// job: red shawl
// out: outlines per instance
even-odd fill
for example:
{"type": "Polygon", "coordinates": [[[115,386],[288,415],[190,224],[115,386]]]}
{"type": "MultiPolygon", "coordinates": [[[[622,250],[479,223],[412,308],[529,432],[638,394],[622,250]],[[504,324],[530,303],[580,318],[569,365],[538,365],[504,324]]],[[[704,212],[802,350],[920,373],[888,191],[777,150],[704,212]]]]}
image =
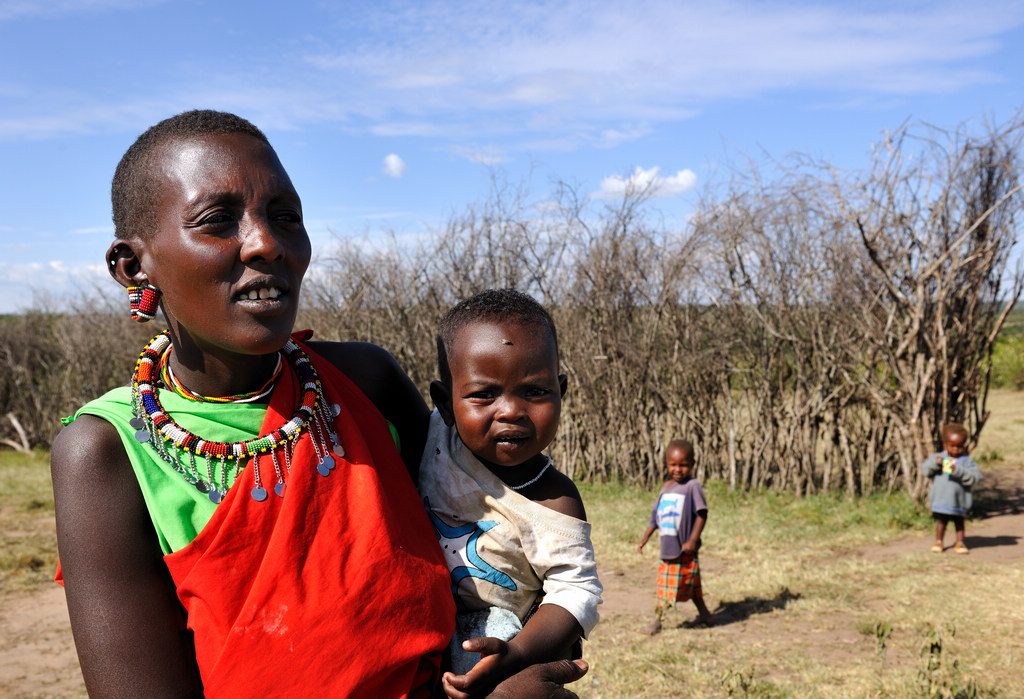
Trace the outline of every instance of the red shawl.
{"type": "MultiPolygon", "coordinates": [[[[426,696],[437,681],[440,653],[453,633],[454,611],[445,564],[425,511],[393,442],[388,425],[376,408],[344,375],[304,346],[313,360],[329,401],[342,407],[335,424],[346,454],[327,478],[320,475],[308,434],[296,445],[285,497],[277,498],[272,489],[276,481],[270,459],[260,459],[261,479],[270,496],[258,503],[249,494],[254,485],[252,465],[243,471],[204,529],[190,545],[165,557],[194,634],[197,658],[207,697],[271,696],[384,697],[426,696]]],[[[293,372],[284,371],[272,396],[261,434],[282,424],[291,414],[301,394],[293,372]]]]}

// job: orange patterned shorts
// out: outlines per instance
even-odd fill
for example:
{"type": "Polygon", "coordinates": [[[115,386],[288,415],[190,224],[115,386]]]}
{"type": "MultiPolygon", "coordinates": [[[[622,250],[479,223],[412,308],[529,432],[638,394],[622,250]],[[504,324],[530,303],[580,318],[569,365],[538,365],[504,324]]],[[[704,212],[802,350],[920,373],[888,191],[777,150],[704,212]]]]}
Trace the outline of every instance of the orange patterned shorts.
{"type": "Polygon", "coordinates": [[[663,560],[659,566],[656,587],[657,602],[659,607],[673,607],[675,603],[702,597],[702,591],[699,565],[696,553],[683,553],[679,558],[671,560],[663,560]]]}

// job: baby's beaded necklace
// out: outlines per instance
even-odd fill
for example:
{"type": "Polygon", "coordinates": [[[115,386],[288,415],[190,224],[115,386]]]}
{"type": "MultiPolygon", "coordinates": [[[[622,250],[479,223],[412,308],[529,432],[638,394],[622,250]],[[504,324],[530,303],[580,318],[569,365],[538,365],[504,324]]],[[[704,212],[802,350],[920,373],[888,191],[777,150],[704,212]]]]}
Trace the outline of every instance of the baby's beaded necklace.
{"type": "MultiPolygon", "coordinates": [[[[327,404],[318,375],[307,355],[290,339],[281,352],[292,365],[303,391],[302,400],[290,419],[277,429],[253,439],[232,443],[207,441],[178,425],[161,406],[156,382],[164,356],[170,351],[171,341],[169,332],[165,331],[153,339],[140,355],[132,380],[132,407],[134,416],[130,421],[137,441],[148,444],[189,483],[216,504],[220,502],[243,467],[245,458],[252,458],[255,486],[249,493],[254,500],[261,502],[267,499],[267,492],[261,482],[258,459],[270,455],[277,479],[273,492],[283,498],[295,442],[307,431],[318,460],[317,471],[327,477],[336,466],[331,451],[338,456],[344,456],[344,450],[333,427],[333,420],[340,412],[340,406],[327,404]],[[205,460],[205,474],[201,473],[196,462],[197,456],[205,460]],[[215,459],[220,465],[220,478],[216,477],[215,459]],[[188,455],[186,464],[182,462],[182,452],[188,455]],[[234,469],[228,469],[229,462],[234,462],[234,469]]],[[[259,393],[269,393],[266,386],[259,393]]],[[[251,401],[251,396],[241,400],[251,401]]]]}

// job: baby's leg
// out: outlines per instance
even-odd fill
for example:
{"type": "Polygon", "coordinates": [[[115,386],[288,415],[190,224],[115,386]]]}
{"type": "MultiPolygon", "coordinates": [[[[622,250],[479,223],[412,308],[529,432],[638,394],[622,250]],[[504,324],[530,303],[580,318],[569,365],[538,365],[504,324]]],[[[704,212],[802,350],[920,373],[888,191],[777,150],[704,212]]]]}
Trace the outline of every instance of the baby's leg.
{"type": "Polygon", "coordinates": [[[522,628],[522,624],[516,615],[510,611],[496,607],[490,607],[479,611],[458,613],[456,617],[456,630],[450,645],[452,671],[459,676],[469,672],[480,659],[480,654],[466,651],[461,647],[463,641],[479,637],[492,637],[507,641],[514,637],[522,628]]]}
{"type": "Polygon", "coordinates": [[[956,533],[957,540],[962,542],[964,538],[965,528],[965,518],[961,516],[952,517],[953,522],[956,533]]]}
{"type": "Polygon", "coordinates": [[[954,547],[957,554],[965,554],[969,552],[965,544],[965,518],[962,516],[952,517],[956,533],[956,542],[954,547]]]}

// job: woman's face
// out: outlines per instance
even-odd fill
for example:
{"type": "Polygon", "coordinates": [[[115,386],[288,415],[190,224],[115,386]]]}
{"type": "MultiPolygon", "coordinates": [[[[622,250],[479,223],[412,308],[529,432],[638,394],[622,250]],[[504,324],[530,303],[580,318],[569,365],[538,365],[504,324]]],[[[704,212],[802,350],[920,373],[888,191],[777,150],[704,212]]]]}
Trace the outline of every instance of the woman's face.
{"type": "Polygon", "coordinates": [[[177,341],[177,352],[264,354],[280,349],[289,337],[297,311],[301,281],[310,260],[310,243],[303,224],[300,199],[272,148],[248,134],[209,134],[170,140],[159,147],[158,171],[157,230],[139,244],[139,262],[149,281],[163,292],[162,305],[177,341]]]}

